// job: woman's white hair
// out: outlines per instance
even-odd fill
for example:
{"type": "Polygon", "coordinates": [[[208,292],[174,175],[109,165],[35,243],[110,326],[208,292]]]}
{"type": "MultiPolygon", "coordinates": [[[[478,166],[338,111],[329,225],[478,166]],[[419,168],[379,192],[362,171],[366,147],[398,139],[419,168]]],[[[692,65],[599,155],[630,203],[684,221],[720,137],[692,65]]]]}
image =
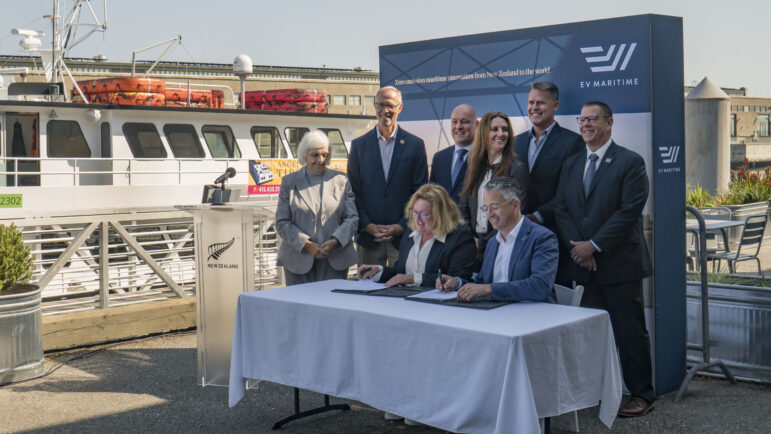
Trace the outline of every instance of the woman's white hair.
{"type": "MultiPolygon", "coordinates": [[[[297,159],[302,166],[306,166],[307,162],[307,155],[310,150],[321,148],[326,146],[331,153],[329,138],[327,136],[322,130],[314,130],[304,135],[297,148],[297,159]]],[[[328,157],[325,164],[329,166],[331,159],[331,154],[329,159],[328,157]]]]}

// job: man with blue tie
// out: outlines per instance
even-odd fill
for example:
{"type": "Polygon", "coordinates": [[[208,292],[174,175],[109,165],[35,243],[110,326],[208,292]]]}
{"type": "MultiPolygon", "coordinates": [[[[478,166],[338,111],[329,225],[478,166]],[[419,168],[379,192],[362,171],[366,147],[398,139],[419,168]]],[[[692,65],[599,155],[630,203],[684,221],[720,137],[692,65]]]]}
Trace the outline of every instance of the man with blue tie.
{"type": "Polygon", "coordinates": [[[467,282],[456,277],[442,276],[436,280],[436,288],[446,290],[458,290],[457,299],[463,301],[470,301],[474,298],[488,296],[495,300],[557,302],[553,287],[557,268],[558,256],[557,238],[553,232],[523,217],[520,211],[519,193],[516,181],[507,177],[499,177],[492,180],[487,183],[481,208],[487,215],[488,221],[497,231],[496,235],[489,240],[485,252],[482,267],[474,282],[467,282]]]}
{"type": "Polygon", "coordinates": [[[404,217],[404,207],[414,192],[428,180],[427,158],[423,140],[409,133],[397,125],[398,116],[403,108],[401,92],[394,87],[388,86],[380,89],[376,94],[374,104],[378,123],[375,128],[352,142],[347,171],[355,197],[355,202],[359,217],[359,232],[356,238],[358,246],[359,264],[374,264],[394,266],[398,258],[400,238],[406,224],[404,217]]]}
{"type": "Polygon", "coordinates": [[[478,122],[474,108],[467,104],[461,104],[452,111],[450,123],[454,146],[438,151],[433,157],[429,182],[438,184],[445,188],[454,202],[459,205],[459,194],[462,189],[467,169],[467,158],[473,142],[475,132],[478,122]]]}
{"type": "Polygon", "coordinates": [[[651,408],[655,398],[652,383],[652,369],[649,337],[645,322],[642,283],[643,278],[651,275],[652,268],[643,231],[642,212],[648,197],[649,183],[644,160],[640,155],[617,144],[612,138],[613,113],[605,102],[591,101],[583,104],[578,121],[582,137],[586,144],[585,151],[570,157],[564,164],[554,210],[561,241],[570,252],[569,279],[585,286],[581,306],[604,309],[609,312],[625,383],[632,396],[619,409],[619,416],[630,417],[645,415],[651,408]]]}

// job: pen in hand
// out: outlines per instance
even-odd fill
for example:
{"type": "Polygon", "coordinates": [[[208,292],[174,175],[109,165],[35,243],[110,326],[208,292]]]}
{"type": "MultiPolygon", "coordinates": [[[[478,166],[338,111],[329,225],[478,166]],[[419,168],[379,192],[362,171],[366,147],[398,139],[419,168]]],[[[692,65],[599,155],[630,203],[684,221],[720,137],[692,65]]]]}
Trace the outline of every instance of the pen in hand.
{"type": "Polygon", "coordinates": [[[446,292],[446,291],[443,278],[442,277],[442,272],[440,268],[438,271],[440,283],[441,285],[441,292],[446,292]]]}
{"type": "Polygon", "coordinates": [[[360,269],[359,275],[359,279],[361,280],[365,274],[372,270],[372,267],[368,267],[361,270],[360,269]]]}

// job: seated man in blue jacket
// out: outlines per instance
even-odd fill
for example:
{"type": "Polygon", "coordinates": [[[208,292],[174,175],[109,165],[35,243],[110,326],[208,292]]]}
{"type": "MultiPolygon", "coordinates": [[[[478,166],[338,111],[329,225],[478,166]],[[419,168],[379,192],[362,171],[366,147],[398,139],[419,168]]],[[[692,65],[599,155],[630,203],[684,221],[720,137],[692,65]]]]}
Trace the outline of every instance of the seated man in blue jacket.
{"type": "Polygon", "coordinates": [[[485,252],[482,267],[473,284],[456,277],[442,276],[436,280],[436,289],[458,290],[457,300],[470,302],[473,298],[489,296],[495,300],[557,302],[553,287],[558,263],[558,245],[556,235],[548,229],[521,217],[519,194],[515,181],[509,178],[502,177],[491,180],[487,185],[481,209],[486,212],[488,220],[497,233],[488,243],[485,252]]]}

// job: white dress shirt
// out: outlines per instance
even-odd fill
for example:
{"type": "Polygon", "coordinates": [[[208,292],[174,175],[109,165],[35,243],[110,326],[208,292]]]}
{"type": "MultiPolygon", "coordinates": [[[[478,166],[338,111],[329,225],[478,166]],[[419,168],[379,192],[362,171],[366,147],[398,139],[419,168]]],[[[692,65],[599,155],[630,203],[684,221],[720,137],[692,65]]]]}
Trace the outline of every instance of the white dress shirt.
{"type": "Polygon", "coordinates": [[[382,134],[379,127],[376,127],[378,142],[385,179],[387,180],[390,168],[391,161],[395,145],[395,140],[398,130],[398,123],[392,133],[387,139],[382,134]]]}
{"type": "MultiPolygon", "coordinates": [[[[421,248],[422,235],[418,231],[414,231],[409,235],[413,240],[413,245],[410,250],[406,259],[405,268],[405,274],[412,274],[414,282],[412,286],[420,286],[422,283],[422,274],[425,273],[425,268],[428,257],[435,240],[445,243],[446,236],[434,235],[434,237],[424,243],[421,248]]],[[[382,274],[383,266],[378,266],[380,270],[376,275],[371,278],[374,281],[379,280],[382,274]]]]}
{"type": "Polygon", "coordinates": [[[496,256],[493,269],[493,283],[504,282],[509,282],[509,270],[510,262],[517,236],[522,224],[522,220],[526,217],[521,217],[519,221],[509,233],[504,240],[500,232],[496,233],[496,238],[499,244],[498,250],[496,256]]]}
{"type": "MultiPolygon", "coordinates": [[[[487,170],[483,179],[479,186],[477,194],[478,200],[476,212],[477,216],[477,221],[475,229],[476,233],[481,235],[487,233],[488,223],[486,213],[480,209],[480,205],[482,204],[484,195],[486,191],[486,184],[491,180],[493,172],[492,166],[487,170]]],[[[499,155],[494,161],[493,165],[501,163],[502,155],[499,155]]]]}

